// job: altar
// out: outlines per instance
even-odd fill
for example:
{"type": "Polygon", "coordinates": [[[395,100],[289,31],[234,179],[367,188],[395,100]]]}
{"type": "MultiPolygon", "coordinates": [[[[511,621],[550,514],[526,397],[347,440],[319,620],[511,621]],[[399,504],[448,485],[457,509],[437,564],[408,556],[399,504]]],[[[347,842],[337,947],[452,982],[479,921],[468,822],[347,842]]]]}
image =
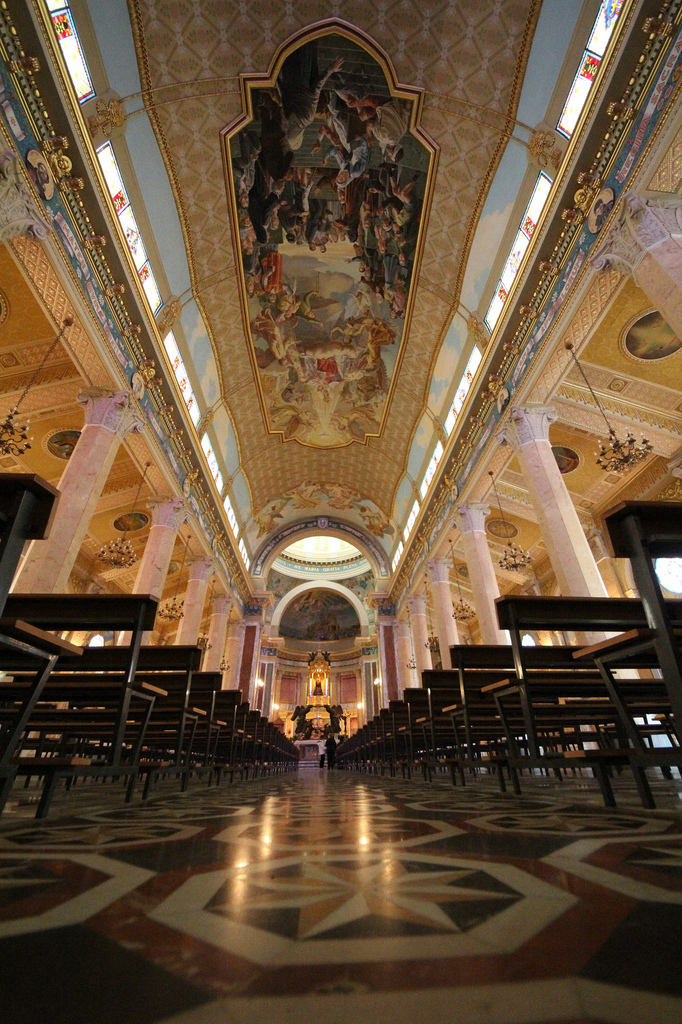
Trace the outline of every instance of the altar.
{"type": "Polygon", "coordinates": [[[299,767],[319,767],[319,753],[318,740],[296,740],[295,745],[299,751],[299,767]]]}

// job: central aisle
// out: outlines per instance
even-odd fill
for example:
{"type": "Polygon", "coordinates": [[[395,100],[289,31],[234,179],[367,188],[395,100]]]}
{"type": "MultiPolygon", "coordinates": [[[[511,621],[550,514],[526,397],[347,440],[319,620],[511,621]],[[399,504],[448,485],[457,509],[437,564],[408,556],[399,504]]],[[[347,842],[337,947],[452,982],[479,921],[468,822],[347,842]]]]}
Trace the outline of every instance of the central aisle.
{"type": "Polygon", "coordinates": [[[0,824],[0,985],[4,1019],[13,1024],[200,1024],[304,1022],[394,1024],[453,1021],[459,1024],[607,1021],[637,1024],[682,1022],[682,831],[676,811],[643,812],[619,790],[623,811],[604,811],[581,786],[532,785],[523,799],[498,794],[494,782],[480,781],[463,789],[309,769],[289,776],[178,795],[176,789],[134,809],[101,803],[102,787],[70,793],[45,824],[10,814],[0,824]]]}

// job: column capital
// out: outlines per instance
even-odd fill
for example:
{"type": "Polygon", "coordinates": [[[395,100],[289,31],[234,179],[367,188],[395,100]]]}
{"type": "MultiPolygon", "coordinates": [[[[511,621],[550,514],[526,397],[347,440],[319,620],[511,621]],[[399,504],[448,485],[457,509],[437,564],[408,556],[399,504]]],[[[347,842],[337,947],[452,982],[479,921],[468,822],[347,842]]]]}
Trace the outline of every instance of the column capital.
{"type": "Polygon", "coordinates": [[[682,203],[679,199],[661,200],[643,198],[633,193],[627,193],[624,198],[620,216],[609,230],[596,253],[590,261],[597,271],[614,270],[634,277],[638,267],[647,253],[669,238],[679,239],[682,235],[682,203]]]}
{"type": "Polygon", "coordinates": [[[215,566],[214,559],[201,556],[196,556],[189,559],[189,570],[188,581],[201,581],[208,580],[215,566]]]}
{"type": "Polygon", "coordinates": [[[426,596],[422,594],[415,594],[408,599],[408,603],[410,608],[411,614],[416,615],[426,615],[427,608],[426,601],[426,596]]]}
{"type": "Polygon", "coordinates": [[[187,510],[185,499],[180,497],[174,497],[152,496],[146,501],[152,512],[151,526],[165,526],[177,531],[181,525],[188,520],[189,516],[187,510]]]}
{"type": "Polygon", "coordinates": [[[45,220],[36,204],[26,183],[20,159],[12,150],[0,151],[0,244],[23,235],[40,240],[45,239],[52,230],[50,224],[45,220]]]}
{"type": "Polygon", "coordinates": [[[449,584],[449,574],[451,566],[450,560],[446,557],[434,558],[428,562],[428,566],[432,583],[445,583],[449,584]]]}
{"type": "Polygon", "coordinates": [[[211,615],[217,615],[228,614],[232,605],[231,599],[225,595],[220,595],[215,598],[212,604],[211,611],[211,615]]]}
{"type": "Polygon", "coordinates": [[[490,512],[490,507],[487,503],[481,502],[472,502],[458,506],[457,511],[459,515],[460,521],[458,525],[462,533],[467,534],[475,532],[481,532],[485,533],[485,519],[490,512]]]}
{"type": "Polygon", "coordinates": [[[129,433],[142,433],[143,421],[137,413],[132,393],[128,391],[113,391],[99,387],[89,387],[80,391],[77,397],[78,402],[85,407],[85,426],[100,426],[122,439],[129,433]]]}
{"type": "Polygon", "coordinates": [[[507,442],[517,454],[524,445],[541,440],[549,442],[549,426],[558,419],[556,411],[550,406],[536,405],[520,406],[515,404],[510,410],[508,422],[496,435],[500,442],[507,442]]]}

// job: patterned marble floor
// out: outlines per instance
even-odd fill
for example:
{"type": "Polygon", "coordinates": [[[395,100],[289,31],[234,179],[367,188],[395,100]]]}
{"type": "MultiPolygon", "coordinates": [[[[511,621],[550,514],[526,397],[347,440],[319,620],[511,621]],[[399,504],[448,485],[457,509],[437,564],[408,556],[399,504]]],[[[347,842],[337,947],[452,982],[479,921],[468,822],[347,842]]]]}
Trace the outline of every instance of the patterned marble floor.
{"type": "Polygon", "coordinates": [[[212,788],[197,784],[184,795],[167,785],[145,806],[123,807],[116,787],[84,786],[60,797],[53,817],[41,824],[32,818],[36,795],[19,789],[0,823],[0,1021],[11,1024],[243,1024],[306,1022],[377,1024],[587,1024],[682,1024],[682,803],[679,783],[655,783],[661,810],[644,812],[625,781],[618,781],[619,811],[606,811],[589,781],[525,780],[523,798],[500,794],[493,780],[480,780],[463,788],[311,769],[293,776],[212,788]]]}

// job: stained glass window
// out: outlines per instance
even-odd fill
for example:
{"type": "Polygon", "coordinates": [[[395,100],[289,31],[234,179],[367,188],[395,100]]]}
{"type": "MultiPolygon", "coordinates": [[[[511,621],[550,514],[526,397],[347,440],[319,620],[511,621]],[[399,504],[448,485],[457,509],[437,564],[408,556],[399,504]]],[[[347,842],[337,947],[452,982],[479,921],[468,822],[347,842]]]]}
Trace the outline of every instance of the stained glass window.
{"type": "Polygon", "coordinates": [[[248,555],[243,538],[239,543],[238,547],[244,563],[247,570],[248,571],[250,567],[250,559],[248,555]]]}
{"type": "Polygon", "coordinates": [[[209,469],[219,491],[222,492],[223,486],[223,480],[216,457],[213,451],[208,434],[204,433],[201,439],[201,447],[205,454],[209,469]]]}
{"type": "Polygon", "coordinates": [[[392,571],[396,571],[395,570],[398,564],[402,555],[404,548],[403,541],[399,541],[397,548],[392,561],[392,571]]]}
{"type": "Polygon", "coordinates": [[[438,465],[443,454],[443,447],[442,442],[438,441],[422,482],[420,489],[421,496],[424,498],[429,488],[431,482],[435,474],[438,465]]]}
{"type": "Polygon", "coordinates": [[[671,593],[682,594],[682,558],[658,558],[655,563],[655,569],[661,586],[671,593]]]}
{"type": "Polygon", "coordinates": [[[164,346],[193,424],[196,427],[201,417],[200,411],[187,374],[172,331],[169,331],[164,340],[164,346]]]}
{"type": "Polygon", "coordinates": [[[95,93],[69,6],[62,0],[46,0],[47,6],[63,58],[76,93],[78,100],[82,103],[93,97],[95,93]]]}
{"type": "Polygon", "coordinates": [[[537,180],[528,205],[524,214],[510,253],[505,265],[495,294],[489,306],[485,319],[486,326],[492,331],[497,323],[501,314],[511,286],[519,269],[531,238],[537,226],[538,220],[550,192],[552,181],[543,171],[537,180]]]}
{"type": "Polygon", "coordinates": [[[478,348],[474,348],[461,379],[449,414],[444,425],[448,436],[452,431],[457,417],[463,405],[475,377],[478,368],[482,359],[482,355],[478,348]]]}
{"type": "Polygon", "coordinates": [[[579,68],[557,126],[558,130],[567,138],[571,137],[586,102],[614,27],[622,8],[623,0],[603,0],[586,48],[582,56],[579,68]]]}
{"type": "Polygon", "coordinates": [[[407,541],[419,513],[420,507],[419,503],[415,499],[412,509],[408,518],[406,526],[403,532],[404,534],[404,540],[407,541]]]}
{"type": "Polygon", "coordinates": [[[114,208],[117,214],[143,288],[152,312],[156,313],[162,302],[134,214],[129,202],[111,144],[107,142],[97,150],[97,155],[114,208]]]}
{"type": "Polygon", "coordinates": [[[235,537],[237,539],[239,532],[239,528],[233,508],[229,496],[226,496],[224,500],[224,507],[227,517],[229,523],[235,537]]]}

